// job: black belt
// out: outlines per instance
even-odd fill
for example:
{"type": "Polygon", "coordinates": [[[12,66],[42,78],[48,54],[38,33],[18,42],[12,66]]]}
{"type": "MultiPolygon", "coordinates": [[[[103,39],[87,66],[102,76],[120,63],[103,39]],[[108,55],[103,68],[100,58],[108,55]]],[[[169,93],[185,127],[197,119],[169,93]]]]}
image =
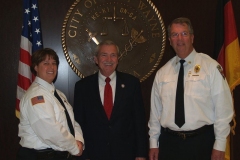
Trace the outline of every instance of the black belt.
{"type": "Polygon", "coordinates": [[[46,149],[39,150],[27,148],[26,147],[22,147],[24,148],[30,152],[34,152],[36,155],[37,159],[41,160],[42,159],[49,159],[53,158],[58,159],[71,159],[72,157],[72,156],[69,152],[65,151],[56,151],[50,148],[46,149]]]}
{"type": "Polygon", "coordinates": [[[37,154],[37,158],[40,159],[52,158],[67,159],[72,157],[72,156],[69,152],[65,151],[56,151],[52,149],[44,149],[42,150],[35,150],[37,154]]]}
{"type": "Polygon", "coordinates": [[[213,125],[206,125],[202,127],[195,130],[189,131],[175,131],[171,130],[168,128],[161,127],[161,131],[163,131],[169,133],[169,134],[181,137],[183,139],[190,138],[188,137],[193,137],[202,133],[205,132],[205,131],[210,129],[213,128],[213,125]]]}

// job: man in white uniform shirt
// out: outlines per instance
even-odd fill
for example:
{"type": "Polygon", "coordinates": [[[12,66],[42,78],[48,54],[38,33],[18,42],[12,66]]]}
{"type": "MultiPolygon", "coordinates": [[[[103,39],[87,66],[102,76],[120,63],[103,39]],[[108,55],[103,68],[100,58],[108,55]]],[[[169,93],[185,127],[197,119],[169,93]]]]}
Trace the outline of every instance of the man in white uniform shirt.
{"type": "Polygon", "coordinates": [[[193,46],[194,35],[192,26],[189,19],[181,17],[174,20],[168,27],[168,34],[170,43],[177,55],[167,62],[156,74],[151,93],[151,107],[149,123],[150,147],[149,156],[150,160],[224,160],[224,155],[226,143],[226,138],[231,130],[229,124],[232,119],[233,113],[233,105],[230,90],[222,71],[222,67],[214,60],[205,54],[196,52],[193,46]],[[174,100],[177,96],[178,77],[181,64],[180,59],[182,64],[183,80],[183,87],[182,92],[178,96],[183,96],[180,102],[174,100]],[[177,117],[183,112],[182,124],[178,126],[177,117]],[[183,110],[179,111],[177,107],[181,102],[183,110]],[[175,112],[175,106],[178,111],[175,112]]]}

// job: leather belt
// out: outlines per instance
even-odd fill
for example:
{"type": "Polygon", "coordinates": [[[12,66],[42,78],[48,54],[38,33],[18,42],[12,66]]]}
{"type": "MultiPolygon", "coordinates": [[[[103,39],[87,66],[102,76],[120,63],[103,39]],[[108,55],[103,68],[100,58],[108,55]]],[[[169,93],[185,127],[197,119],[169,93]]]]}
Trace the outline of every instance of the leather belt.
{"type": "Polygon", "coordinates": [[[178,136],[185,140],[186,138],[193,137],[202,133],[206,131],[207,130],[211,130],[209,129],[213,128],[213,125],[206,125],[202,127],[195,130],[189,131],[174,131],[168,128],[161,127],[161,131],[163,131],[172,135],[178,136]]]}
{"type": "Polygon", "coordinates": [[[70,158],[68,159],[72,158],[72,156],[69,152],[65,151],[56,151],[52,149],[45,149],[41,150],[35,150],[35,151],[37,155],[37,159],[42,159],[53,158],[66,159],[70,158]]]}

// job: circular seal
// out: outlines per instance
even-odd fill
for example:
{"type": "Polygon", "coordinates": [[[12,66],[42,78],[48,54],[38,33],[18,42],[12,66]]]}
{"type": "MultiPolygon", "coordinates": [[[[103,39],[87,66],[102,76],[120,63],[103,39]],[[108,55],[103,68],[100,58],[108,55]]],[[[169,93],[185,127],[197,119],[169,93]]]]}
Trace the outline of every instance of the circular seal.
{"type": "Polygon", "coordinates": [[[117,70],[131,74],[139,78],[141,82],[151,75],[151,74],[159,64],[164,52],[166,40],[166,33],[163,21],[158,10],[150,0],[127,0],[123,1],[113,0],[76,0],[69,10],[63,23],[62,36],[62,45],[66,59],[70,66],[77,75],[83,78],[98,71],[98,68],[94,61],[95,48],[101,41],[108,40],[112,40],[119,46],[120,52],[119,62],[117,70]]]}

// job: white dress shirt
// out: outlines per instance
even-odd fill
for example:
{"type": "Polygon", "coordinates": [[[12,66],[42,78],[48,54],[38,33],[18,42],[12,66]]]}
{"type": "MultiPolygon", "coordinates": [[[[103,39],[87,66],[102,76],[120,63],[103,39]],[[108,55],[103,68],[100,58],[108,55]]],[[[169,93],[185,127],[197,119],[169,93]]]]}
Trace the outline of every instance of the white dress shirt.
{"type": "MultiPolygon", "coordinates": [[[[102,103],[103,105],[104,99],[104,91],[106,83],[105,80],[107,77],[106,77],[100,73],[100,70],[98,74],[99,87],[100,95],[102,103]]],[[[114,104],[115,95],[116,85],[116,73],[115,71],[108,77],[111,79],[110,84],[112,89],[113,103],[114,104]]]]}

